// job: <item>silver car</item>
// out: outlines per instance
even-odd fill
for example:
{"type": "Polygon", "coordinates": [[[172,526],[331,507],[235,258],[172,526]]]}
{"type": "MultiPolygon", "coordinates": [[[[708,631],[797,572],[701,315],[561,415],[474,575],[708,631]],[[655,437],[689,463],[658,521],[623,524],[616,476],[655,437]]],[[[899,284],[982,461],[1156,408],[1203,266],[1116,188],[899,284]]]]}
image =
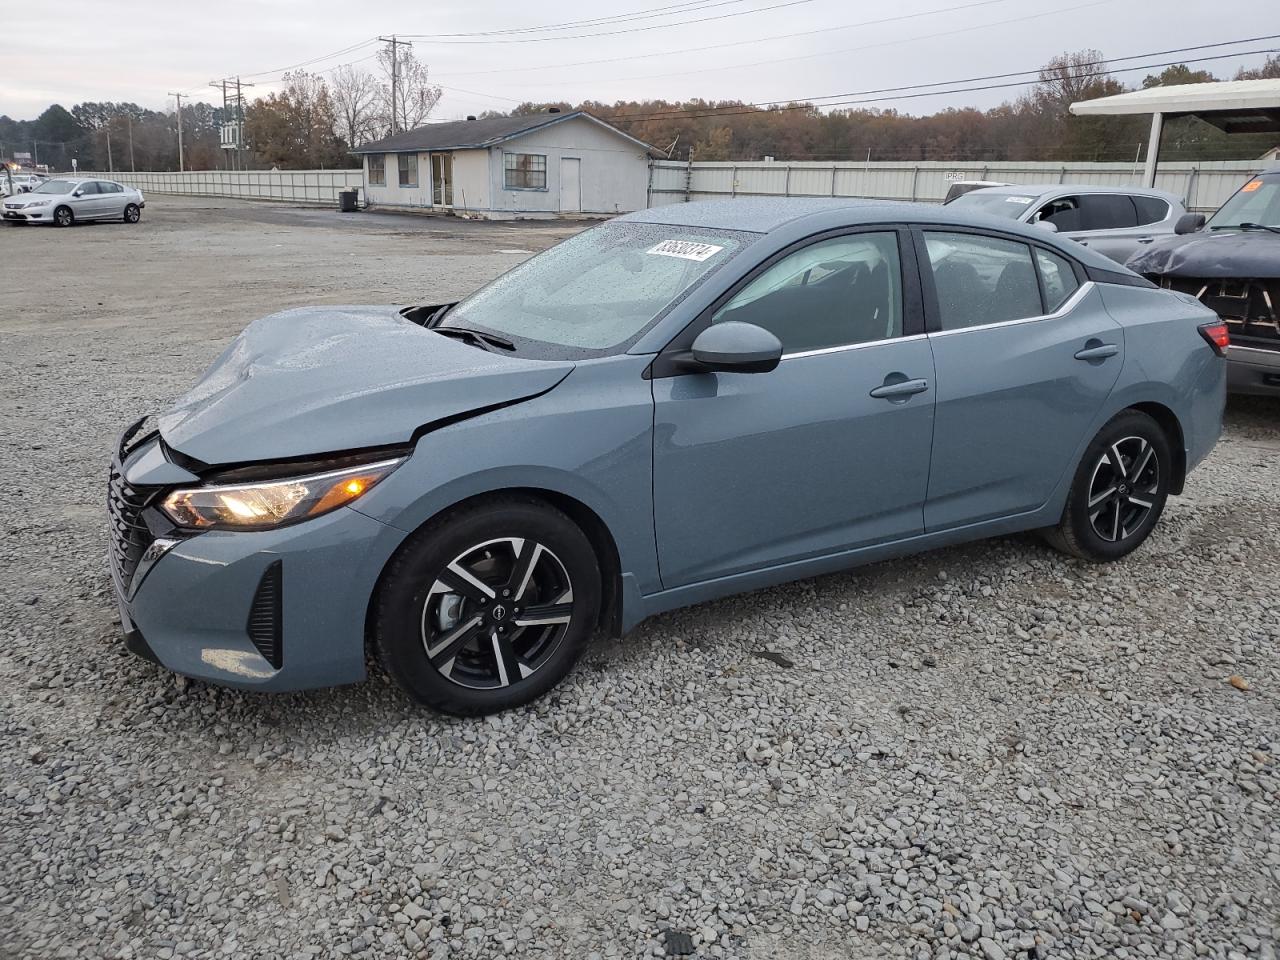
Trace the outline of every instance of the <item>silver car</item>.
{"type": "Polygon", "coordinates": [[[977,189],[955,198],[947,205],[969,212],[979,212],[1032,224],[1044,224],[1067,237],[1120,263],[1158,238],[1173,235],[1177,221],[1186,211],[1181,199],[1174,194],[1153,189],[1062,184],[1048,185],[1019,184],[977,189]]]}
{"type": "Polygon", "coordinates": [[[65,228],[79,221],[104,220],[121,220],[127,223],[138,223],[146,201],[140,191],[113,181],[83,178],[59,178],[46,181],[29,193],[5,199],[3,203],[3,219],[10,224],[27,223],[52,223],[65,228]]]}

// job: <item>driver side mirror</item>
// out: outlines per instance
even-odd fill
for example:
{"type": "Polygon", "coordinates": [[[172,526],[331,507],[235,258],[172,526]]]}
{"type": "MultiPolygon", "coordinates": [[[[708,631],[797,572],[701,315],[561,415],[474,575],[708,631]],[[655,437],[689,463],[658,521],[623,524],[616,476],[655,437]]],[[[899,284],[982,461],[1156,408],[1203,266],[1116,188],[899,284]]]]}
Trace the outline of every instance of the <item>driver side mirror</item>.
{"type": "Polygon", "coordinates": [[[1042,219],[1035,222],[1034,226],[1035,226],[1051,233],[1055,233],[1059,232],[1057,225],[1051,221],[1042,219]]]}
{"type": "Polygon", "coordinates": [[[780,340],[772,333],[756,325],[735,320],[711,324],[697,336],[692,345],[686,363],[686,369],[713,372],[759,373],[772,371],[779,365],[783,349],[780,340]]]}
{"type": "Polygon", "coordinates": [[[77,198],[83,196],[83,190],[78,189],[72,192],[72,196],[77,198]]]}
{"type": "Polygon", "coordinates": [[[1206,219],[1204,215],[1200,214],[1186,213],[1179,217],[1175,224],[1174,233],[1177,235],[1186,235],[1197,231],[1204,226],[1206,219]]]}

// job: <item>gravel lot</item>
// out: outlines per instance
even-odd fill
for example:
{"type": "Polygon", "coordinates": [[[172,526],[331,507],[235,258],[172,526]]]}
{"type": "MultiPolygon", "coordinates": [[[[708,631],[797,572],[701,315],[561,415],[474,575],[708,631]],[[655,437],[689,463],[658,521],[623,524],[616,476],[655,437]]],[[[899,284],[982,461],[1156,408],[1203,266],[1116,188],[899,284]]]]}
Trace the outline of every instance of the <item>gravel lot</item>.
{"type": "Polygon", "coordinates": [[[104,474],[114,436],[125,421],[169,401],[255,316],[300,303],[433,301],[459,294],[576,229],[571,226],[488,225],[153,197],[142,224],[0,230],[0,390],[5,416],[0,449],[12,472],[0,520],[0,957],[633,957],[690,948],[703,958],[1275,957],[1280,931],[1280,555],[1280,403],[1232,401],[1226,437],[1143,549],[1121,564],[1099,568],[1064,559],[1028,536],[996,540],[734,598],[652,620],[622,642],[602,642],[556,696],[485,722],[448,720],[414,710],[381,675],[358,687],[290,696],[245,695],[182,681],[122,651],[105,565],[104,474]]]}

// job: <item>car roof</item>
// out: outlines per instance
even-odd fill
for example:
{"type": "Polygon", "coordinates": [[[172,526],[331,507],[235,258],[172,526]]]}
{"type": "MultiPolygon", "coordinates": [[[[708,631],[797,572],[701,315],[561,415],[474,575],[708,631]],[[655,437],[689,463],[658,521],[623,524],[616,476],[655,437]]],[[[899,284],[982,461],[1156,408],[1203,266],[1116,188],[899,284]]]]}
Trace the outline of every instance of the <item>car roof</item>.
{"type": "Polygon", "coordinates": [[[1181,198],[1171,192],[1145,187],[1063,183],[1053,184],[1010,184],[993,187],[985,187],[980,190],[984,194],[1019,195],[1023,196],[1030,195],[1037,196],[1049,194],[1068,193],[1124,194],[1157,197],[1163,199],[1181,202],[1181,198]]]}
{"type": "MultiPolygon", "coordinates": [[[[744,197],[728,200],[695,201],[667,205],[634,212],[618,219],[626,221],[767,233],[795,220],[808,216],[846,210],[852,213],[859,208],[880,207],[887,205],[903,206],[892,201],[857,198],[813,198],[744,197]]],[[[857,218],[851,215],[850,222],[857,222],[857,218]]]]}
{"type": "Polygon", "coordinates": [[[802,198],[752,197],[671,204],[627,214],[612,221],[730,230],[764,234],[779,232],[798,240],[810,234],[866,225],[897,224],[967,227],[998,234],[1016,235],[1059,250],[1065,254],[1092,267],[1110,271],[1123,270],[1117,263],[1088,248],[1043,228],[954,206],[938,204],[856,198],[802,198]]]}

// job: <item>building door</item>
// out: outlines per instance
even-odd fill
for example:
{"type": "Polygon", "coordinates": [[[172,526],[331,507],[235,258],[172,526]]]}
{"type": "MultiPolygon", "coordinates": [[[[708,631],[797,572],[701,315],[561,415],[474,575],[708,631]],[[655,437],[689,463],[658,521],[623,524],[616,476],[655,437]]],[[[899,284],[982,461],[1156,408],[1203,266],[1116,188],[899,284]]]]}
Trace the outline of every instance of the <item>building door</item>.
{"type": "Polygon", "coordinates": [[[452,154],[446,153],[431,154],[432,198],[432,205],[436,207],[449,207],[453,205],[452,173],[453,159],[452,154]]]}
{"type": "Polygon", "coordinates": [[[580,212],[582,208],[580,172],[580,158],[562,157],[560,163],[560,212],[580,212]]]}

